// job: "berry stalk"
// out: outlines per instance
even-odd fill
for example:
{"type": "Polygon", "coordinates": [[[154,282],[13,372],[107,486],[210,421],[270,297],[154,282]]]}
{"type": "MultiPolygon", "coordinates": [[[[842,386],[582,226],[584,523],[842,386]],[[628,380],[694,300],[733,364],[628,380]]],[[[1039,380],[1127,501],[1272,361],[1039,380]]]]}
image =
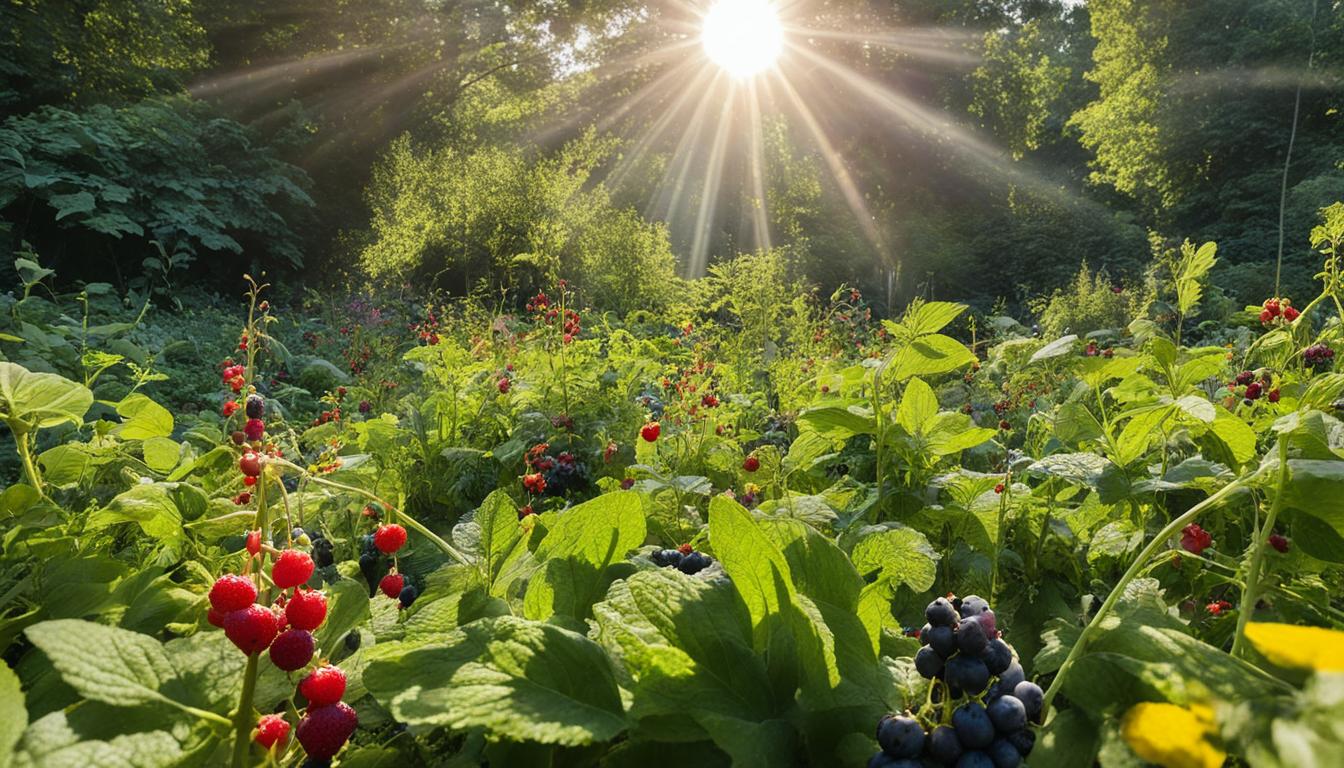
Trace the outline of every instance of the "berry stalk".
{"type": "Polygon", "coordinates": [[[1278,443],[1279,474],[1275,497],[1262,527],[1254,531],[1253,548],[1247,575],[1231,651],[1233,657],[1242,658],[1245,651],[1245,628],[1258,600],[1259,580],[1265,550],[1268,545],[1268,533],[1272,532],[1278,516],[1283,506],[1283,500],[1289,476],[1289,466],[1286,440],[1280,436],[1278,443]]]}
{"type": "Polygon", "coordinates": [[[1129,583],[1138,576],[1148,562],[1167,541],[1187,524],[1193,521],[1198,515],[1222,502],[1226,498],[1244,487],[1247,478],[1240,478],[1230,483],[1167,524],[1138,555],[1085,628],[1060,667],[1044,696],[1043,711],[1047,717],[1051,710],[1051,705],[1069,671],[1101,624],[1107,617],[1129,583]]]}
{"type": "MultiPolygon", "coordinates": [[[[253,703],[258,673],[258,664],[260,651],[248,655],[239,702],[234,718],[235,738],[231,764],[233,768],[245,768],[252,737],[251,733],[255,720],[253,713],[253,703]]],[[[256,485],[258,508],[256,514],[255,530],[259,531],[264,543],[269,543],[268,503],[266,493],[266,483],[267,473],[264,467],[256,485]]],[[[257,567],[254,576],[258,595],[266,588],[260,559],[254,563],[257,567]]]]}

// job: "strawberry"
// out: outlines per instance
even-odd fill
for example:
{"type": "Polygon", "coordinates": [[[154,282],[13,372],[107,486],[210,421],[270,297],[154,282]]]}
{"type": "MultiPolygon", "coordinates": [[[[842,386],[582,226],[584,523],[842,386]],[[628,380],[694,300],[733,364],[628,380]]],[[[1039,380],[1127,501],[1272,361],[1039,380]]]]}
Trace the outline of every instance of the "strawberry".
{"type": "Polygon", "coordinates": [[[641,437],[647,442],[655,442],[658,438],[662,429],[658,422],[654,421],[645,424],[641,429],[641,437]]]}
{"type": "Polygon", "coordinates": [[[278,668],[285,671],[294,671],[307,665],[312,659],[315,649],[315,640],[309,631],[301,629],[289,629],[278,635],[271,644],[269,653],[272,663],[278,668]]]}
{"type": "Polygon", "coordinates": [[[299,723],[297,730],[297,738],[310,758],[324,760],[334,756],[345,744],[353,733],[358,723],[357,716],[353,708],[341,701],[334,704],[315,708],[310,707],[299,723]]]}
{"type": "Polygon", "coordinates": [[[379,525],[374,534],[374,543],[376,548],[384,554],[391,555],[395,553],[403,547],[407,540],[407,531],[398,524],[379,525]]]}
{"type": "Polygon", "coordinates": [[[246,654],[258,653],[268,647],[275,637],[278,628],[276,615],[270,610],[262,606],[254,604],[227,614],[224,619],[224,631],[231,642],[246,654]]]}
{"type": "Polygon", "coordinates": [[[290,625],[297,629],[313,631],[322,624],[326,617],[328,608],[326,596],[321,591],[297,589],[285,608],[285,613],[290,625]]]}
{"type": "Polygon", "coordinates": [[[250,579],[236,574],[227,574],[218,578],[210,590],[209,599],[212,607],[223,614],[243,609],[255,603],[257,596],[256,587],[250,579]]]}
{"type": "Polygon", "coordinates": [[[241,472],[248,477],[255,477],[261,474],[263,463],[262,457],[258,454],[252,451],[247,451],[241,457],[238,465],[241,472]]]}
{"type": "Polygon", "coordinates": [[[384,594],[390,598],[397,599],[404,585],[404,578],[401,574],[393,572],[386,575],[380,580],[379,588],[384,594]]]}
{"type": "Polygon", "coordinates": [[[287,589],[307,582],[314,572],[314,564],[310,555],[299,550],[289,549],[280,553],[272,567],[271,576],[276,586],[282,589],[287,589]]]}
{"type": "Polygon", "coordinates": [[[760,464],[759,458],[753,455],[749,455],[744,460],[742,467],[746,472],[753,473],[759,470],[760,464]]]}
{"type": "Polygon", "coordinates": [[[298,690],[309,703],[310,707],[330,705],[340,701],[346,689],[347,681],[345,673],[338,667],[328,664],[313,669],[299,683],[298,690]]]}
{"type": "Polygon", "coordinates": [[[261,717],[254,732],[254,740],[266,750],[277,744],[283,744],[287,740],[291,727],[283,715],[275,714],[269,714],[261,717]]]}

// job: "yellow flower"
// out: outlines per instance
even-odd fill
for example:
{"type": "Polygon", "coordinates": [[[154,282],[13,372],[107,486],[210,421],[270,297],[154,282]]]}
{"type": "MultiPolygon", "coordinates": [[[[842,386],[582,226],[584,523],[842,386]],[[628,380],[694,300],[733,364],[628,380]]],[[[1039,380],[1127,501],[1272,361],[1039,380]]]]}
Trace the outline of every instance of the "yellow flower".
{"type": "Polygon", "coordinates": [[[1245,631],[1246,637],[1261,655],[1279,667],[1310,669],[1318,671],[1344,671],[1344,632],[1320,628],[1277,623],[1253,622],[1247,624],[1245,631]]]}
{"type": "Polygon", "coordinates": [[[1168,768],[1221,768],[1227,754],[1206,739],[1213,727],[1213,714],[1208,707],[1197,705],[1187,708],[1172,704],[1146,702],[1135,705],[1124,715],[1121,732],[1124,739],[1136,755],[1149,762],[1168,768]]]}

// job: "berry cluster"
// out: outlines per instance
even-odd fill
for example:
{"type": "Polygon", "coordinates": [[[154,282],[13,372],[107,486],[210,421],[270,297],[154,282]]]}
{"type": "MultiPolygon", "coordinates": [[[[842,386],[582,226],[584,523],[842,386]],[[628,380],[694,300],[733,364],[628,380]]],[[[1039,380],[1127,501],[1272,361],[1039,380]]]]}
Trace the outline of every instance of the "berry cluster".
{"type": "Polygon", "coordinates": [[[403,608],[409,608],[418,596],[418,588],[409,582],[398,570],[395,557],[407,542],[407,532],[400,524],[380,524],[373,532],[363,536],[359,566],[369,585],[371,596],[379,592],[392,599],[397,599],[403,608]],[[387,569],[384,559],[386,555],[394,558],[391,568],[387,569]]]}
{"type": "Polygon", "coordinates": [[[709,556],[693,550],[690,544],[684,544],[676,549],[659,549],[652,552],[649,558],[660,567],[673,567],[685,574],[692,575],[709,567],[713,561],[709,556]]]}
{"type": "Polygon", "coordinates": [[[552,496],[561,496],[567,492],[585,490],[590,483],[586,468],[573,453],[566,451],[551,456],[549,443],[541,443],[532,447],[525,456],[527,471],[522,477],[524,488],[533,496],[547,495],[552,496]]]}
{"type": "Polygon", "coordinates": [[[876,735],[881,751],[870,759],[868,768],[919,768],[928,764],[956,766],[960,768],[1016,768],[1031,751],[1036,738],[1028,723],[1041,721],[1044,691],[1026,678],[1011,646],[1000,637],[993,612],[985,600],[973,595],[961,600],[953,596],[937,599],[926,607],[927,624],[917,634],[924,645],[914,659],[919,674],[932,681],[928,705],[918,713],[892,714],[880,719],[876,735]]]}
{"type": "MultiPolygon", "coordinates": [[[[245,385],[245,375],[246,367],[240,364],[234,364],[232,360],[226,360],[221,375],[222,381],[230,387],[235,394],[240,393],[245,385]]],[[[226,416],[231,414],[225,413],[226,416]]]]}
{"type": "Polygon", "coordinates": [[[1227,387],[1232,393],[1240,395],[1243,399],[1245,404],[1249,405],[1263,396],[1267,400],[1272,403],[1277,403],[1280,398],[1280,391],[1274,384],[1272,375],[1268,371],[1261,372],[1258,377],[1256,371],[1241,371],[1227,387]]]}
{"type": "Polygon", "coordinates": [[[1317,372],[1328,370],[1332,367],[1335,354],[1334,350],[1325,344],[1315,344],[1303,350],[1302,355],[1304,363],[1307,367],[1317,372]]]}
{"type": "Polygon", "coordinates": [[[1292,307],[1290,301],[1285,298],[1271,298],[1264,301],[1259,317],[1261,323],[1267,326],[1292,323],[1300,314],[1298,310],[1292,307]]]}
{"type": "MultiPolygon", "coordinates": [[[[273,557],[271,580],[278,592],[268,605],[258,602],[257,581],[247,575],[227,574],[218,578],[210,588],[208,622],[223,629],[230,642],[249,657],[267,651],[270,662],[285,673],[300,671],[314,662],[317,649],[313,632],[325,622],[328,610],[325,593],[302,587],[313,575],[315,564],[308,554],[294,548],[276,551],[266,547],[266,552],[273,557]]],[[[343,747],[358,723],[353,709],[339,701],[345,690],[345,674],[338,668],[320,663],[299,681],[298,690],[308,701],[308,707],[298,723],[297,738],[311,760],[328,760],[343,747]]],[[[252,736],[266,750],[284,752],[291,725],[282,714],[262,716],[252,736]]],[[[260,532],[255,530],[247,536],[248,570],[264,555],[260,532]]]]}

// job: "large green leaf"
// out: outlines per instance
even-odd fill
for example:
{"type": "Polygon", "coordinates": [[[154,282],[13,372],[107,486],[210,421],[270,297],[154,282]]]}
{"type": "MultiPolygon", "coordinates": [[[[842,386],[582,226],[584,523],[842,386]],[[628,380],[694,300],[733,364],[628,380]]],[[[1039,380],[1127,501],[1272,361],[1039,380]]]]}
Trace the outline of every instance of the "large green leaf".
{"type": "Polygon", "coordinates": [[[10,768],[13,749],[20,739],[27,724],[28,716],[24,698],[19,679],[7,665],[0,663],[0,768],[10,768]]]}
{"type": "Polygon", "coordinates": [[[801,427],[834,440],[845,440],[857,434],[873,434],[876,430],[876,424],[871,409],[856,405],[846,407],[834,406],[824,406],[806,409],[799,414],[797,421],[801,427]]]}
{"type": "Polygon", "coordinates": [[[116,706],[130,706],[171,701],[163,690],[176,678],[177,673],[162,645],[150,636],[82,620],[62,619],[39,623],[26,629],[27,636],[47,657],[65,682],[86,698],[116,706]]]}
{"type": "Polygon", "coordinates": [[[940,556],[923,534],[914,529],[894,523],[864,528],[850,555],[855,566],[861,574],[876,574],[875,582],[885,584],[889,591],[888,599],[894,595],[896,588],[903,585],[918,593],[928,591],[933,585],[940,556]]]}
{"type": "Polygon", "coordinates": [[[535,552],[535,558],[543,563],[542,568],[529,582],[524,602],[524,614],[530,619],[545,620],[556,614],[580,620],[589,617],[592,604],[603,596],[611,579],[607,572],[608,565],[626,558],[626,554],[644,542],[646,531],[642,502],[637,494],[622,492],[606,494],[552,516],[545,521],[548,531],[535,552]]]}
{"type": "Polygon", "coordinates": [[[0,418],[13,424],[17,422],[30,428],[45,428],[68,422],[79,424],[93,403],[93,393],[82,385],[52,373],[34,373],[14,363],[0,361],[0,418]]]}
{"type": "Polygon", "coordinates": [[[504,596],[512,582],[525,575],[528,550],[529,534],[519,522],[513,500],[501,489],[490,493],[477,509],[465,520],[454,527],[453,536],[455,542],[474,557],[487,591],[494,596],[504,596]]]}
{"type": "Polygon", "coordinates": [[[1028,473],[1040,476],[1056,477],[1069,483],[1089,487],[1097,491],[1101,501],[1108,504],[1125,497],[1129,491],[1129,483],[1123,472],[1115,464],[1104,457],[1090,453],[1067,453],[1047,456],[1027,467],[1028,473]]]}
{"type": "Polygon", "coordinates": [[[117,412],[124,420],[114,431],[124,439],[146,440],[152,438],[168,437],[173,432],[174,422],[172,414],[165,408],[143,394],[133,393],[117,404],[117,412]]]}
{"type": "Polygon", "coordinates": [[[976,356],[962,342],[940,333],[922,336],[899,348],[891,360],[890,375],[897,381],[903,381],[915,376],[925,376],[946,373],[976,362],[976,356]]]}
{"type": "Polygon", "coordinates": [[[916,377],[907,382],[897,413],[896,422],[910,434],[923,433],[925,424],[937,414],[939,405],[934,391],[926,382],[916,377]]]}
{"type": "Polygon", "coordinates": [[[584,636],[555,626],[510,616],[477,621],[445,637],[441,643],[408,648],[396,643],[379,647],[363,674],[364,687],[399,721],[415,726],[443,726],[455,729],[482,728],[496,738],[574,746],[613,740],[628,725],[611,666],[602,648],[584,636]]]}
{"type": "Polygon", "coordinates": [[[174,497],[170,491],[175,484],[156,483],[135,485],[112,499],[107,506],[91,515],[88,520],[88,525],[92,530],[126,522],[136,522],[147,535],[163,541],[169,541],[181,538],[183,516],[174,497]]]}

